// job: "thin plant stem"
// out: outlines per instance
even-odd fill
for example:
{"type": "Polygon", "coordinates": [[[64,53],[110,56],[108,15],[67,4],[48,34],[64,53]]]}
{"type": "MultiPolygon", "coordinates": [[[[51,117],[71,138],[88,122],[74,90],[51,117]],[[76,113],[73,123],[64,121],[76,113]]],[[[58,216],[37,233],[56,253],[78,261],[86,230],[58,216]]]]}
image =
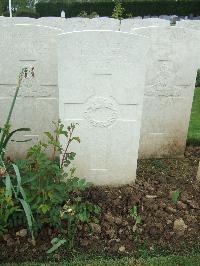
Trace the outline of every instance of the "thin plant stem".
{"type": "Polygon", "coordinates": [[[19,90],[20,87],[17,87],[15,93],[15,95],[14,95],[10,110],[9,109],[9,113],[5,124],[4,125],[3,133],[0,141],[0,150],[2,146],[7,133],[6,129],[9,125],[9,124],[11,117],[14,107],[16,100],[19,90]]]}
{"type": "Polygon", "coordinates": [[[10,121],[14,107],[18,94],[21,84],[21,83],[23,76],[23,68],[20,74],[19,74],[17,86],[15,92],[9,112],[7,119],[4,125],[3,131],[0,141],[0,154],[2,154],[3,146],[4,141],[7,134],[8,134],[7,130],[9,126],[10,121]]]}
{"type": "Polygon", "coordinates": [[[62,158],[61,167],[62,168],[64,164],[65,157],[66,157],[69,146],[71,142],[71,138],[73,133],[73,130],[71,130],[69,135],[69,139],[64,153],[62,158]]]}

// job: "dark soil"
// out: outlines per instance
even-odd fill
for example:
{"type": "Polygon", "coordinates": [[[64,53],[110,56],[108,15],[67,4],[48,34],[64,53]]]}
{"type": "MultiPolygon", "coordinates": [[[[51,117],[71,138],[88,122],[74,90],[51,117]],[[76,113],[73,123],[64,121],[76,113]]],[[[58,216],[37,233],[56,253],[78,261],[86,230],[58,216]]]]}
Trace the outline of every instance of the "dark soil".
{"type": "MultiPolygon", "coordinates": [[[[195,245],[200,242],[200,186],[196,179],[197,169],[200,156],[200,147],[187,147],[184,159],[172,159],[140,160],[138,164],[137,179],[135,184],[116,188],[102,187],[92,187],[83,193],[85,198],[100,206],[102,210],[99,225],[89,224],[93,229],[93,233],[89,232],[87,226],[80,226],[78,236],[76,242],[76,249],[89,252],[116,254],[139,254],[141,247],[152,252],[157,248],[179,254],[186,251],[190,252],[195,245]],[[130,215],[130,211],[133,206],[137,206],[138,210],[138,214],[141,218],[141,222],[135,227],[135,219],[130,215]],[[177,200],[173,202],[172,197],[178,189],[180,193],[177,200]]],[[[0,262],[23,261],[47,261],[47,256],[46,251],[51,247],[50,240],[58,234],[50,228],[44,228],[41,232],[36,242],[36,246],[32,245],[27,237],[22,238],[17,238],[15,232],[9,232],[11,240],[10,243],[2,239],[0,241],[0,262]]],[[[54,259],[62,259],[69,255],[64,248],[54,255],[54,259]]]]}

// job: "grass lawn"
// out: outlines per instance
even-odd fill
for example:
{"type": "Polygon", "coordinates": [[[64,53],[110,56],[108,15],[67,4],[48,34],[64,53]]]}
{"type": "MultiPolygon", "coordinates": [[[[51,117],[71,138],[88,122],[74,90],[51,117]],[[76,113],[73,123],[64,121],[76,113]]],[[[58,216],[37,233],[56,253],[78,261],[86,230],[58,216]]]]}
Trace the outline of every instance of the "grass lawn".
{"type": "Polygon", "coordinates": [[[188,144],[196,145],[200,145],[200,88],[196,89],[195,91],[193,103],[191,115],[189,127],[187,141],[188,144]]]}
{"type": "Polygon", "coordinates": [[[154,258],[144,259],[135,260],[134,258],[129,258],[127,257],[119,259],[107,259],[99,257],[95,259],[89,259],[85,260],[83,257],[79,257],[75,259],[70,262],[65,262],[57,263],[59,262],[51,263],[31,263],[11,264],[2,264],[5,266],[13,266],[17,265],[26,266],[48,266],[52,265],[73,266],[180,266],[199,266],[200,264],[200,255],[194,255],[189,257],[177,256],[170,256],[154,258]]]}

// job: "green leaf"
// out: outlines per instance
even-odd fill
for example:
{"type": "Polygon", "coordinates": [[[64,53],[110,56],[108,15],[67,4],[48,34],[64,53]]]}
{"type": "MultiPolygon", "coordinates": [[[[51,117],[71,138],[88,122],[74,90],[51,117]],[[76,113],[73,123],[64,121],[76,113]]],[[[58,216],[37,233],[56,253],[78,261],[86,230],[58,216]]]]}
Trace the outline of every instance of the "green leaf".
{"type": "Polygon", "coordinates": [[[22,185],[30,183],[36,180],[37,179],[37,175],[33,175],[35,176],[31,176],[23,178],[22,183],[22,185]]]}
{"type": "Polygon", "coordinates": [[[68,132],[63,130],[60,132],[60,135],[65,135],[63,136],[68,137],[68,132]]]}
{"type": "Polygon", "coordinates": [[[52,142],[54,139],[53,135],[49,132],[44,132],[44,133],[52,142]]]}
{"type": "Polygon", "coordinates": [[[19,198],[20,203],[21,203],[25,213],[29,229],[31,233],[32,237],[32,239],[34,239],[33,230],[33,225],[32,221],[34,220],[33,217],[31,209],[28,203],[24,200],[19,198]]]}
{"type": "Polygon", "coordinates": [[[21,177],[18,166],[14,164],[11,165],[13,166],[17,179],[18,186],[21,186],[21,177]]]}
{"type": "Polygon", "coordinates": [[[133,217],[135,221],[135,225],[142,223],[141,222],[141,217],[142,216],[138,215],[138,209],[136,205],[135,205],[131,208],[130,213],[132,217],[133,217]]]}
{"type": "Polygon", "coordinates": [[[131,212],[131,214],[134,218],[137,217],[137,206],[134,205],[131,209],[130,214],[131,212]]]}
{"type": "Polygon", "coordinates": [[[88,184],[85,179],[80,179],[79,182],[78,186],[79,184],[79,189],[81,190],[85,190],[88,186],[88,184]]]}
{"type": "Polygon", "coordinates": [[[136,219],[136,224],[140,224],[141,222],[141,217],[139,215],[136,219]]]}
{"type": "Polygon", "coordinates": [[[65,243],[67,242],[65,241],[67,240],[61,239],[56,238],[52,240],[51,243],[53,244],[52,248],[50,248],[47,252],[47,254],[50,254],[56,251],[59,247],[65,243]]]}
{"type": "Polygon", "coordinates": [[[73,137],[72,140],[74,140],[80,143],[80,138],[78,137],[73,137]]]}
{"type": "Polygon", "coordinates": [[[58,243],[60,239],[58,238],[53,238],[51,241],[51,243],[52,245],[58,243]]]}
{"type": "Polygon", "coordinates": [[[23,187],[20,186],[19,191],[20,192],[22,196],[25,201],[27,200],[26,197],[25,191],[24,191],[23,187]]]}
{"type": "Polygon", "coordinates": [[[50,209],[50,207],[46,204],[41,204],[39,207],[39,208],[43,214],[46,214],[50,209]]]}
{"type": "Polygon", "coordinates": [[[77,197],[73,199],[77,202],[81,202],[82,198],[81,197],[77,197]]]}
{"type": "Polygon", "coordinates": [[[29,128],[21,128],[17,129],[9,133],[5,139],[3,143],[3,148],[6,148],[7,145],[12,136],[17,132],[24,132],[31,131],[31,129],[29,128]]]}
{"type": "Polygon", "coordinates": [[[95,214],[99,214],[101,212],[101,208],[100,207],[95,205],[94,208],[94,212],[95,214]]]}
{"type": "Polygon", "coordinates": [[[6,197],[12,197],[12,187],[11,180],[9,174],[6,174],[6,183],[5,181],[6,185],[6,194],[5,192],[6,197]]]}
{"type": "Polygon", "coordinates": [[[174,191],[172,191],[171,196],[173,203],[175,203],[176,204],[180,195],[180,190],[178,189],[174,191]]]}
{"type": "Polygon", "coordinates": [[[14,164],[11,165],[13,166],[17,179],[17,193],[18,193],[20,192],[24,200],[26,201],[26,196],[24,190],[21,185],[21,177],[18,166],[14,164]]]}

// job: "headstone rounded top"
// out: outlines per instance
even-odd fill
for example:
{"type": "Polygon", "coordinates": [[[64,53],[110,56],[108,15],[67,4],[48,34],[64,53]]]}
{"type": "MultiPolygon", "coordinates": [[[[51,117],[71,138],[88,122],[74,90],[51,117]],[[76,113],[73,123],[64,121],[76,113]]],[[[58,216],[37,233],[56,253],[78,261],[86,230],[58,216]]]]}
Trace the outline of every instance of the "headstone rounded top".
{"type": "Polygon", "coordinates": [[[65,18],[65,11],[63,9],[61,12],[61,18],[65,18]]]}

